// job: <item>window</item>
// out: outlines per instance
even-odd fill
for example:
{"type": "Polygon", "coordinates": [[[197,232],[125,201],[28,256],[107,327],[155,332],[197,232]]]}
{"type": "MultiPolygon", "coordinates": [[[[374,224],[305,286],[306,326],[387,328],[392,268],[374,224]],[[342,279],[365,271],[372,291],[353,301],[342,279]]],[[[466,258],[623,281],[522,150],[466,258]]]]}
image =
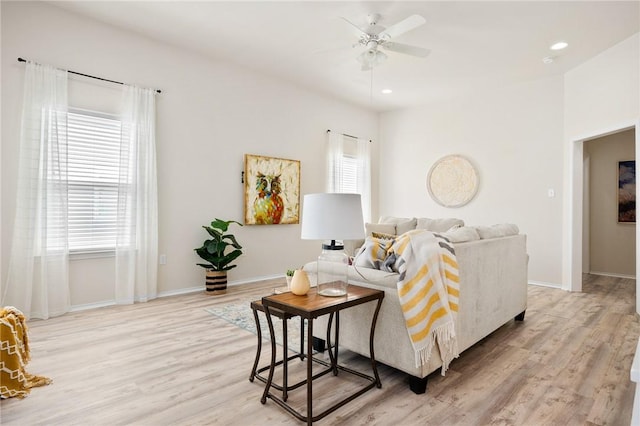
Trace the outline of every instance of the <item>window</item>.
{"type": "Polygon", "coordinates": [[[68,235],[70,252],[84,253],[110,251],[115,249],[117,230],[117,216],[121,129],[121,122],[118,118],[105,114],[70,108],[68,115],[68,145],[67,149],[68,163],[68,235]]]}
{"type": "Polygon", "coordinates": [[[327,191],[332,192],[361,194],[362,198],[364,221],[370,221],[371,215],[370,174],[370,141],[365,140],[329,131],[327,165],[327,191]]]}

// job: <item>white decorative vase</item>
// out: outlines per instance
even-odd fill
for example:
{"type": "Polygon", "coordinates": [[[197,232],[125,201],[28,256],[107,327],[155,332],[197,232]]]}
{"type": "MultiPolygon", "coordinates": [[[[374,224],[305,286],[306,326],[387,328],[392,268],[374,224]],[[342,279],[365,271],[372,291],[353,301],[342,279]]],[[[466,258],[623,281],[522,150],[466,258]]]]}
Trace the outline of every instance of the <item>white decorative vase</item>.
{"type": "Polygon", "coordinates": [[[310,282],[307,273],[301,269],[297,269],[294,273],[291,283],[290,288],[292,293],[296,295],[306,295],[310,288],[310,282]]]}

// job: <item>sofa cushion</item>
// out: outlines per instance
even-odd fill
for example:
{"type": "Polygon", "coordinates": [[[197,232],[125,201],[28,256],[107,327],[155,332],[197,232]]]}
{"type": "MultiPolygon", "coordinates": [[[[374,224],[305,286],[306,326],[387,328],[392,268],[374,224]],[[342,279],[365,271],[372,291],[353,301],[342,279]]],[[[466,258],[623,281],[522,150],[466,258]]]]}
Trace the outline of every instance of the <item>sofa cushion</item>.
{"type": "Polygon", "coordinates": [[[409,220],[397,223],[396,226],[396,233],[397,235],[401,235],[409,231],[416,229],[417,222],[417,218],[414,218],[409,220]]]}
{"type": "Polygon", "coordinates": [[[498,224],[490,226],[476,226],[476,229],[481,239],[487,239],[503,237],[507,236],[516,235],[519,233],[519,228],[514,224],[508,224],[498,224]]]}
{"type": "Polygon", "coordinates": [[[364,243],[364,239],[359,239],[355,240],[345,240],[343,241],[344,249],[345,253],[350,257],[353,257],[359,250],[364,243]]]}
{"type": "Polygon", "coordinates": [[[395,225],[399,223],[409,221],[413,219],[414,218],[409,218],[390,216],[381,216],[379,219],[378,223],[383,224],[393,224],[395,225]]]}
{"type": "Polygon", "coordinates": [[[454,218],[441,218],[437,219],[423,218],[417,218],[416,229],[423,229],[434,232],[445,232],[455,226],[464,226],[464,221],[460,219],[454,218]]]}
{"type": "Polygon", "coordinates": [[[441,234],[454,243],[458,243],[471,241],[475,241],[480,239],[480,235],[475,227],[461,226],[455,226],[441,234]]]}
{"type": "Polygon", "coordinates": [[[400,235],[416,228],[417,220],[416,218],[406,218],[390,216],[382,216],[379,220],[379,224],[392,224],[396,225],[396,230],[395,234],[400,235]]]}

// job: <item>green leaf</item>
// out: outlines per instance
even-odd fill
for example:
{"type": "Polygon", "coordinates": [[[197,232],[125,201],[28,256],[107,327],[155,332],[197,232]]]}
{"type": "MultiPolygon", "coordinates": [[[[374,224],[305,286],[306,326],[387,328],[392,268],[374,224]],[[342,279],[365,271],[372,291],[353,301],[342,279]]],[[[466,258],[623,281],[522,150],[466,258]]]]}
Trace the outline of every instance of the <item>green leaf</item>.
{"type": "Polygon", "coordinates": [[[231,244],[234,248],[239,249],[243,248],[242,247],[237,241],[234,235],[228,234],[223,237],[223,239],[227,239],[231,241],[232,242],[231,244]]]}
{"type": "Polygon", "coordinates": [[[215,220],[211,222],[210,226],[213,228],[219,229],[220,231],[225,232],[228,230],[228,227],[230,223],[229,221],[224,221],[216,218],[215,220]]]}

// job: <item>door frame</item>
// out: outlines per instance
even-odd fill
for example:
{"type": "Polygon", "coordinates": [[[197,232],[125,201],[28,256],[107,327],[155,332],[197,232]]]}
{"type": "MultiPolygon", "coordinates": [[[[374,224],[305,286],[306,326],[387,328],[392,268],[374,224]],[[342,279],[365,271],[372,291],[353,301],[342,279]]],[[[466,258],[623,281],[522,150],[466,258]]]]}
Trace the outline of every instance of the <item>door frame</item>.
{"type": "MultiPolygon", "coordinates": [[[[563,263],[563,288],[569,291],[582,292],[582,280],[583,208],[583,189],[584,177],[583,162],[584,142],[635,128],[635,156],[636,162],[640,151],[640,119],[631,122],[621,123],[621,124],[594,134],[572,140],[569,145],[568,190],[569,196],[565,205],[567,213],[565,216],[568,222],[565,228],[565,244],[564,251],[566,259],[563,263]]],[[[640,229],[636,225],[636,278],[637,276],[637,268],[640,263],[640,229]]],[[[640,313],[640,280],[636,280],[636,312],[640,313]]]]}

